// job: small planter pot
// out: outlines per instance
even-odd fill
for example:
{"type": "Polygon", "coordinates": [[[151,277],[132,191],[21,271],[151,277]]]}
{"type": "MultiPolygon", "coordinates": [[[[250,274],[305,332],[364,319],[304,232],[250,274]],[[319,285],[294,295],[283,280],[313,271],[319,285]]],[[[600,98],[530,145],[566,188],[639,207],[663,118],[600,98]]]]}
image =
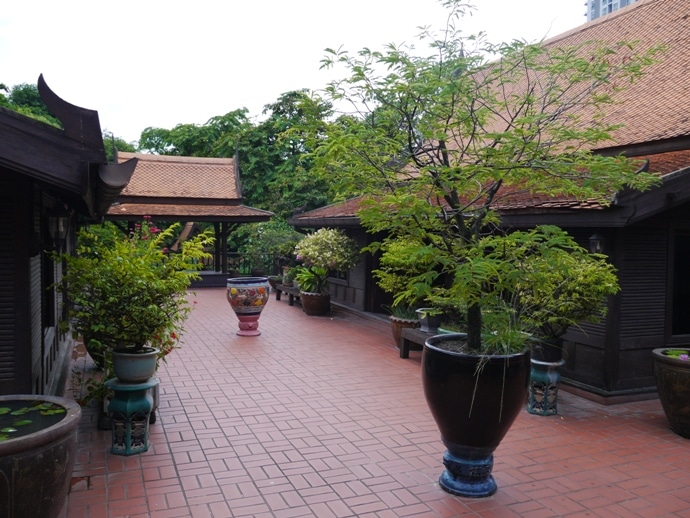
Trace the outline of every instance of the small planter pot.
{"type": "Polygon", "coordinates": [[[316,316],[327,314],[330,310],[330,294],[315,293],[307,292],[300,292],[300,300],[304,311],[307,315],[316,316]]]}
{"type": "MultiPolygon", "coordinates": [[[[39,411],[32,411],[22,416],[10,418],[9,427],[18,429],[22,426],[12,426],[12,420],[30,420],[35,430],[30,433],[0,441],[0,517],[27,517],[31,516],[53,518],[60,516],[68,492],[73,471],[76,454],[77,428],[81,417],[81,408],[75,401],[64,398],[36,395],[0,396],[0,408],[9,408],[13,409],[31,407],[40,404],[48,404],[64,409],[64,412],[50,416],[32,416],[39,411]]],[[[5,428],[4,416],[0,416],[0,428],[5,428]]]]}
{"type": "Polygon", "coordinates": [[[261,313],[267,303],[269,298],[270,286],[267,277],[240,277],[227,279],[227,287],[226,296],[231,308],[236,315],[239,321],[239,329],[236,334],[240,336],[257,336],[262,333],[258,330],[258,321],[261,313]]]}
{"type": "Polygon", "coordinates": [[[388,317],[391,324],[391,328],[393,337],[396,347],[400,348],[400,343],[402,331],[405,328],[417,328],[419,325],[419,320],[415,319],[411,319],[398,317],[392,315],[388,317]]]}
{"type": "Polygon", "coordinates": [[[282,281],[282,278],[281,278],[277,276],[268,276],[267,279],[271,288],[275,290],[278,283],[283,283],[278,281],[282,281]]]}
{"type": "MultiPolygon", "coordinates": [[[[657,348],[652,351],[654,363],[654,370],[659,398],[672,431],[685,438],[690,438],[690,361],[670,356],[668,351],[679,351],[681,348],[657,348]]],[[[690,355],[690,349],[685,353],[690,355]]]]}
{"type": "Polygon", "coordinates": [[[437,333],[442,319],[442,314],[434,314],[433,308],[420,308],[416,310],[420,326],[420,330],[427,333],[437,333]]]}
{"type": "Polygon", "coordinates": [[[157,360],[160,350],[152,347],[144,347],[140,350],[136,351],[131,347],[125,347],[112,350],[113,368],[116,376],[119,380],[125,383],[142,383],[147,381],[155,374],[157,365],[157,360]]]}

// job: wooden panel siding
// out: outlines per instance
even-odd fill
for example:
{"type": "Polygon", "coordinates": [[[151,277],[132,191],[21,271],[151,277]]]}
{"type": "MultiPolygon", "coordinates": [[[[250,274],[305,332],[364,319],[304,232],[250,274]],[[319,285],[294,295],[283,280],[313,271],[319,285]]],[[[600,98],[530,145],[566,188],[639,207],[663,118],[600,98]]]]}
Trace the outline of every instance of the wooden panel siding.
{"type": "Polygon", "coordinates": [[[42,308],[41,301],[42,297],[41,268],[40,256],[35,256],[30,258],[30,291],[31,311],[30,315],[31,325],[31,384],[33,393],[42,393],[45,382],[42,365],[43,352],[42,313],[42,308]]]}
{"type": "Polygon", "coordinates": [[[619,276],[621,288],[620,298],[620,336],[626,347],[634,347],[636,338],[655,337],[662,340],[664,335],[667,291],[667,233],[662,226],[652,228],[633,228],[625,230],[625,253],[619,267],[619,276]]]}
{"type": "MultiPolygon", "coordinates": [[[[6,189],[1,189],[7,194],[0,194],[0,241],[8,246],[0,247],[0,393],[3,393],[3,386],[9,386],[14,378],[15,366],[15,342],[16,338],[15,319],[15,307],[14,303],[16,290],[15,279],[15,265],[13,221],[14,205],[11,194],[6,193],[6,189]]],[[[0,188],[4,185],[0,181],[0,188]]]]}

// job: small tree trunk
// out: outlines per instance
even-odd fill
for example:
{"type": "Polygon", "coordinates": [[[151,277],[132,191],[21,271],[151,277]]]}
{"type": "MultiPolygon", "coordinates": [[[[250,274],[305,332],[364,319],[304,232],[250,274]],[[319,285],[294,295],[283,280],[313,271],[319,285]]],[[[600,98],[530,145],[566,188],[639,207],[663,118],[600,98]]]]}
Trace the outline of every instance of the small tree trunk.
{"type": "Polygon", "coordinates": [[[481,348],[481,339],[482,321],[481,306],[478,304],[473,304],[467,308],[467,343],[470,350],[479,351],[481,348]]]}

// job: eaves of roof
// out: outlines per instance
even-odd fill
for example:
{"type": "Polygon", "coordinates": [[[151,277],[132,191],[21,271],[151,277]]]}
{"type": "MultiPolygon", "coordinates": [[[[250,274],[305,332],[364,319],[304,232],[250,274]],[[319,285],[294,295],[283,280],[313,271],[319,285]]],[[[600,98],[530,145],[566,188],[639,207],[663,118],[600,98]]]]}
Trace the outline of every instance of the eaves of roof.
{"type": "Polygon", "coordinates": [[[243,223],[267,221],[275,215],[271,212],[242,205],[208,205],[174,204],[155,204],[121,203],[112,206],[108,212],[107,219],[112,220],[128,220],[139,219],[145,216],[150,216],[157,220],[168,221],[203,221],[243,223]]]}

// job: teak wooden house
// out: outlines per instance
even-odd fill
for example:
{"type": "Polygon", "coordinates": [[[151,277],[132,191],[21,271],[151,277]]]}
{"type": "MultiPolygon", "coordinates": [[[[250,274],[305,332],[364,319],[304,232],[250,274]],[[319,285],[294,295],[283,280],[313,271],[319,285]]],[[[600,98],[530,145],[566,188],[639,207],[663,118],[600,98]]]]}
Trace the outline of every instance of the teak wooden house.
{"type": "MultiPolygon", "coordinates": [[[[529,228],[539,224],[556,224],[567,230],[584,246],[598,246],[618,269],[621,292],[608,301],[608,317],[600,324],[571,328],[566,336],[566,362],[561,371],[565,384],[593,399],[611,403],[632,398],[652,397],[656,391],[651,350],[659,346],[690,346],[690,120],[687,113],[690,90],[686,87],[690,66],[690,14],[686,0],[642,0],[635,4],[547,41],[546,45],[576,45],[588,40],[639,40],[642,45],[665,44],[666,52],[643,79],[620,94],[608,117],[610,121],[625,125],[616,132],[611,146],[593,151],[604,154],[620,154],[649,160],[649,170],[659,174],[662,184],[647,192],[616,192],[609,207],[549,197],[533,197],[517,200],[501,208],[502,222],[506,229],[529,228]]],[[[294,216],[290,223],[305,228],[328,226],[345,228],[363,244],[372,239],[361,230],[356,214],[359,201],[355,199],[294,216]]],[[[365,271],[351,277],[347,286],[331,286],[344,295],[337,301],[364,311],[380,312],[380,305],[385,300],[369,272],[376,267],[375,258],[368,257],[365,271]]]]}
{"type": "Polygon", "coordinates": [[[72,250],[75,242],[75,230],[79,221],[99,221],[130,178],[135,162],[119,165],[107,165],[98,113],[72,105],[61,99],[50,90],[43,79],[39,77],[38,88],[44,102],[53,115],[62,122],[62,130],[0,107],[0,394],[34,393],[45,394],[58,394],[62,392],[72,349],[71,335],[61,331],[64,318],[60,295],[50,286],[61,278],[62,264],[52,260],[51,252],[72,250]]]}

